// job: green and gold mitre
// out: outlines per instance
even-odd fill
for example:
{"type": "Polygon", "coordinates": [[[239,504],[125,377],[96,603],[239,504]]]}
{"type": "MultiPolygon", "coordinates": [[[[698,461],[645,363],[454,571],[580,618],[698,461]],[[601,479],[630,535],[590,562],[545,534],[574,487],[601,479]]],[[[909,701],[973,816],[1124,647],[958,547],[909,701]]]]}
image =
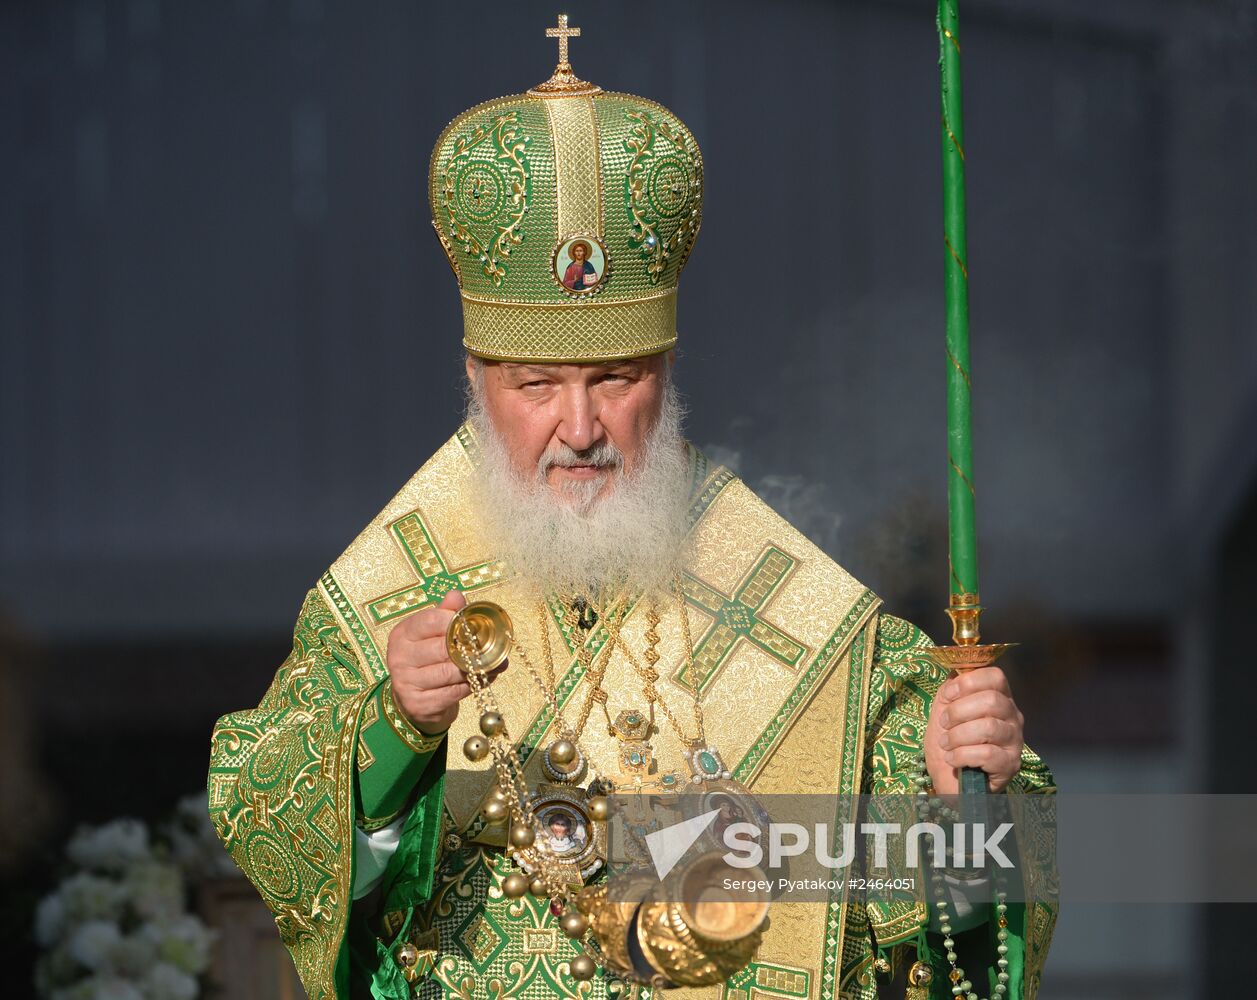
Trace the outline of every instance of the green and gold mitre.
{"type": "Polygon", "coordinates": [[[458,279],[463,304],[466,350],[493,360],[556,362],[600,361],[649,355],[671,349],[676,343],[676,299],[678,279],[698,233],[701,218],[702,164],[699,148],[686,126],[662,105],[634,96],[608,92],[575,76],[566,55],[568,38],[579,34],[563,14],[547,34],[559,39],[560,61],[551,79],[525,92],[488,101],[461,114],[441,133],[431,157],[429,184],[434,226],[458,279]]]}

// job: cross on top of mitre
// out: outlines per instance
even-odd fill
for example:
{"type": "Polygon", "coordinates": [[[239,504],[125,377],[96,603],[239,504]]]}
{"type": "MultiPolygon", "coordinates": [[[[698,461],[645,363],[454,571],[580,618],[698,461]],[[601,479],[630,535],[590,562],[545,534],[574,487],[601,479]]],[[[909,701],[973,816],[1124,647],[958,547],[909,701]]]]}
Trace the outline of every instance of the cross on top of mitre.
{"type": "Polygon", "coordinates": [[[557,26],[546,28],[546,37],[557,39],[559,60],[553,75],[549,80],[530,89],[529,93],[542,96],[550,96],[592,94],[599,92],[601,88],[581,80],[573,73],[569,58],[569,39],[581,36],[581,28],[569,26],[569,18],[567,14],[562,13],[557,16],[557,26]]]}
{"type": "Polygon", "coordinates": [[[569,27],[569,15],[562,13],[557,16],[557,26],[546,30],[546,37],[558,38],[559,52],[559,67],[566,66],[570,69],[568,54],[568,46],[569,38],[579,37],[581,33],[580,27],[569,27]]]}

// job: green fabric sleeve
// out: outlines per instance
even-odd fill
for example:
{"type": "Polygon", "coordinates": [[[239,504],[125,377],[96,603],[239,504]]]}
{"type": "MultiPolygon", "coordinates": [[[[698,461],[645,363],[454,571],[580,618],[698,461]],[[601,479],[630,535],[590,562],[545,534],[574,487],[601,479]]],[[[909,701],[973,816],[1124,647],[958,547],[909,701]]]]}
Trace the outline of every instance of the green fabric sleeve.
{"type": "Polygon", "coordinates": [[[446,734],[428,735],[415,728],[398,709],[392,694],[391,681],[386,679],[372,692],[363,716],[363,722],[356,750],[356,818],[358,826],[369,832],[380,829],[400,818],[434,755],[444,744],[446,734]]]}

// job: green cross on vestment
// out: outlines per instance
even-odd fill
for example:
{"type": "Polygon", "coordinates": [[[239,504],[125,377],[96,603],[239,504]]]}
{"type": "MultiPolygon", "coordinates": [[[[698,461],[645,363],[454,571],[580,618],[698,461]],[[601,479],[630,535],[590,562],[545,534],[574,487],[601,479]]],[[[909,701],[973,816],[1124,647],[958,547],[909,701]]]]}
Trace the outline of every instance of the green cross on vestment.
{"type": "Polygon", "coordinates": [[[694,649],[691,674],[690,664],[682,664],[673,678],[685,687],[701,692],[707,688],[741,640],[749,641],[778,661],[790,667],[796,667],[806,651],[805,647],[759,615],[796,565],[796,560],[775,546],[769,546],[744,576],[730,597],[690,573],[684,575],[682,586],[687,603],[710,615],[713,621],[694,649]]]}
{"type": "Polygon", "coordinates": [[[427,528],[418,512],[412,512],[393,523],[390,531],[408,559],[418,578],[418,583],[378,598],[368,603],[367,608],[376,623],[383,623],[424,607],[437,604],[454,588],[466,592],[484,587],[501,579],[504,574],[503,563],[493,560],[481,562],[451,571],[437,549],[427,528]]]}

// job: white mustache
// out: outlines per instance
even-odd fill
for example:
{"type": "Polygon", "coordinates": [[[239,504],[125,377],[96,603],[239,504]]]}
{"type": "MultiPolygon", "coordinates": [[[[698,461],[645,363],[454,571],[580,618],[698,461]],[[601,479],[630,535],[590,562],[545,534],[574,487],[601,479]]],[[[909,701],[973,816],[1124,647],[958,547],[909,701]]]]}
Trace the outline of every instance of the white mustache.
{"type": "Polygon", "coordinates": [[[602,469],[617,469],[623,466],[624,459],[621,451],[609,441],[604,441],[583,450],[577,451],[568,446],[560,444],[546,451],[538,462],[538,470],[541,477],[553,467],[568,468],[578,466],[590,466],[602,469]]]}

